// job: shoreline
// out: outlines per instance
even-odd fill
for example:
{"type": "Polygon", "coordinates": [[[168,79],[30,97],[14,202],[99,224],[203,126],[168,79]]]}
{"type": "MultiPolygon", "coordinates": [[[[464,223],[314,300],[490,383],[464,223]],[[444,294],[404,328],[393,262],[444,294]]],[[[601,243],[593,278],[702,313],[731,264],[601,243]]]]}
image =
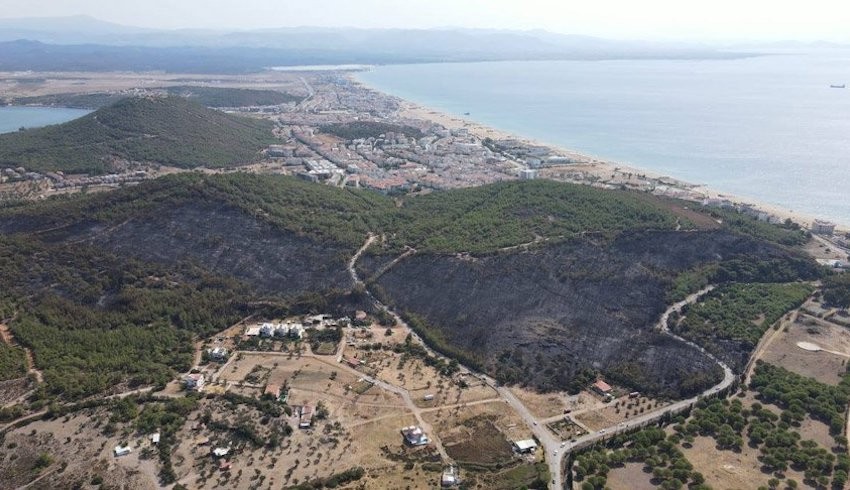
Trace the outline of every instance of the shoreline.
{"type": "Polygon", "coordinates": [[[850,223],[830,218],[819,217],[809,213],[796,211],[780,205],[769,203],[753,198],[727,193],[703,184],[695,184],[645,168],[568,148],[559,145],[492,127],[465,116],[457,115],[405,99],[379,89],[365,82],[354,73],[342,74],[348,80],[362,89],[375,92],[396,99],[400,107],[398,115],[403,118],[426,120],[443,126],[448,129],[457,129],[464,128],[478,138],[511,139],[530,145],[546,147],[576,162],[540,170],[542,177],[557,180],[551,176],[557,169],[566,172],[583,172],[599,178],[615,175],[624,176],[642,176],[669,184],[669,192],[656,193],[702,204],[703,200],[712,199],[727,200],[736,205],[747,205],[784,220],[789,219],[809,231],[814,220],[825,220],[836,224],[835,234],[850,233],[850,223]],[[688,196],[669,195],[685,192],[688,196]]]}

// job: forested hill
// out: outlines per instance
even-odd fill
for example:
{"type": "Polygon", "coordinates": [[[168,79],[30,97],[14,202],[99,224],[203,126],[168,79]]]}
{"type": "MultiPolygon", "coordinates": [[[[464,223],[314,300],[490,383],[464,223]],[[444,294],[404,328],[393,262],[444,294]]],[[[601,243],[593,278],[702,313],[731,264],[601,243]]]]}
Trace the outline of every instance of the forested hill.
{"type": "Polygon", "coordinates": [[[159,163],[182,168],[207,167],[221,167],[254,161],[261,149],[273,142],[270,122],[240,117],[213,110],[182,97],[170,96],[127,98],[73,121],[62,124],[0,135],[0,166],[22,166],[29,170],[95,174],[108,172],[113,159],[159,163]]]}
{"type": "Polygon", "coordinates": [[[695,225],[673,213],[667,201],[645,194],[622,191],[604,191],[584,186],[543,180],[506,182],[481,187],[440,192],[396,200],[370,191],[351,189],[339,189],[307,183],[293,177],[244,174],[215,175],[181,174],[146,182],[136,187],[104,194],[67,196],[0,211],[0,230],[27,231],[73,227],[81,223],[97,221],[103,225],[112,225],[132,218],[137,220],[166,213],[185,204],[196,206],[226,204],[281,229],[324,242],[337,242],[356,249],[370,232],[385,235],[388,254],[409,246],[432,253],[491,253],[504,248],[528,243],[560,240],[581,235],[613,236],[623,231],[695,229],[695,225]]]}
{"type": "Polygon", "coordinates": [[[278,304],[277,311],[327,312],[336,305],[369,309],[363,295],[344,293],[353,289],[347,262],[370,233],[383,238],[358,261],[360,272],[375,293],[405,315],[434,346],[508,382],[521,381],[545,390],[580,387],[595,370],[624,385],[668,396],[694,393],[715,381],[720,374],[711,358],[651,329],[671,293],[689,292],[709,281],[785,282],[817,277],[815,263],[774,242],[793,239],[795,231],[777,228],[771,240],[755,237],[748,221],[731,221],[725,228],[699,214],[683,213],[676,203],[641,193],[603,190],[548,181],[522,181],[395,199],[365,190],[333,188],[288,177],[246,174],[206,175],[185,172],[107,193],[65,196],[0,209],[0,314],[20,342],[33,350],[37,365],[44,370],[49,393],[80,397],[123,384],[161,382],[188,365],[192,334],[209,334],[248,314],[262,314],[255,305],[278,304]],[[383,267],[410,247],[417,251],[387,270],[383,267]]]}

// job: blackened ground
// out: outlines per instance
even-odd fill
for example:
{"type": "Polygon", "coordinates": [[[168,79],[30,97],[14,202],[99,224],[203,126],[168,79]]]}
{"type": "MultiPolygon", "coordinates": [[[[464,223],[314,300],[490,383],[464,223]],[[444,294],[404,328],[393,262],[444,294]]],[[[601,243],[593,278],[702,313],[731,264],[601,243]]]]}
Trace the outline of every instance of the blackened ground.
{"type": "MultiPolygon", "coordinates": [[[[481,359],[489,372],[505,382],[527,384],[541,390],[575,389],[582,372],[597,370],[615,380],[641,390],[667,396],[693,395],[722,379],[722,371],[716,363],[696,349],[655,331],[654,326],[666,306],[664,299],[672,278],[678,273],[708,262],[723,262],[740,256],[782,259],[788,252],[772,245],[726,231],[703,232],[651,232],[627,234],[611,242],[580,239],[527,251],[476,257],[463,257],[419,254],[402,261],[376,280],[375,289],[399,310],[419,315],[452,346],[466,351],[481,359]]],[[[383,260],[367,259],[364,269],[373,269],[383,260]]]]}

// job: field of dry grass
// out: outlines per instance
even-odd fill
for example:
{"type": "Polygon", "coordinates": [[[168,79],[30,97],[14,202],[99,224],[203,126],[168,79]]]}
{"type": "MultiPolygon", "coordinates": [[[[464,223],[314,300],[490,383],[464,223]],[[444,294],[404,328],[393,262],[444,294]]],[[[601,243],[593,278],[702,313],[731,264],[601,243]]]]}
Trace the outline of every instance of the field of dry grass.
{"type": "Polygon", "coordinates": [[[627,396],[617,399],[607,404],[602,408],[584,412],[574,415],[575,420],[594,431],[613,426],[626,422],[648,411],[664,406],[662,402],[642,396],[632,399],[627,396]]]}
{"type": "Polygon", "coordinates": [[[622,467],[612,469],[608,474],[606,488],[613,490],[652,490],[658,487],[651,482],[652,474],[643,471],[644,465],[641,463],[627,463],[622,467]]]}
{"type": "Polygon", "coordinates": [[[138,436],[120,430],[108,431],[107,425],[109,413],[102,409],[88,409],[60,418],[35,422],[6,434],[0,454],[0,488],[18,488],[39,479],[31,488],[71,488],[79,484],[85,485],[93,481],[102,481],[104,485],[114,488],[155,489],[157,468],[154,461],[141,459],[141,449],[150,446],[150,441],[145,437],[138,436]],[[119,458],[113,457],[112,450],[118,443],[127,443],[134,449],[130,455],[119,458]]]}
{"type": "Polygon", "coordinates": [[[813,321],[802,315],[801,318],[782,332],[768,348],[761,359],[767,362],[781,366],[791,371],[804,376],[811,377],[826,384],[837,385],[846,369],[847,358],[827,351],[850,353],[850,332],[845,328],[821,322],[813,321]],[[825,351],[813,352],[804,350],[797,345],[798,341],[813,343],[821,347],[825,351]]]}

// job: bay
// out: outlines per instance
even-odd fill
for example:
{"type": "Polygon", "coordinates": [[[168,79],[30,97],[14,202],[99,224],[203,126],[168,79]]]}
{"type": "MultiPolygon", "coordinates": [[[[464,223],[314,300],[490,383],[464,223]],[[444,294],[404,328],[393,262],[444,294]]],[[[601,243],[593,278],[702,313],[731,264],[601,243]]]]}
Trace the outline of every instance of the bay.
{"type": "Polygon", "coordinates": [[[0,107],[0,133],[17,131],[20,127],[31,128],[63,123],[83,116],[92,111],[87,110],[53,107],[7,106],[9,107],[0,107]]]}

